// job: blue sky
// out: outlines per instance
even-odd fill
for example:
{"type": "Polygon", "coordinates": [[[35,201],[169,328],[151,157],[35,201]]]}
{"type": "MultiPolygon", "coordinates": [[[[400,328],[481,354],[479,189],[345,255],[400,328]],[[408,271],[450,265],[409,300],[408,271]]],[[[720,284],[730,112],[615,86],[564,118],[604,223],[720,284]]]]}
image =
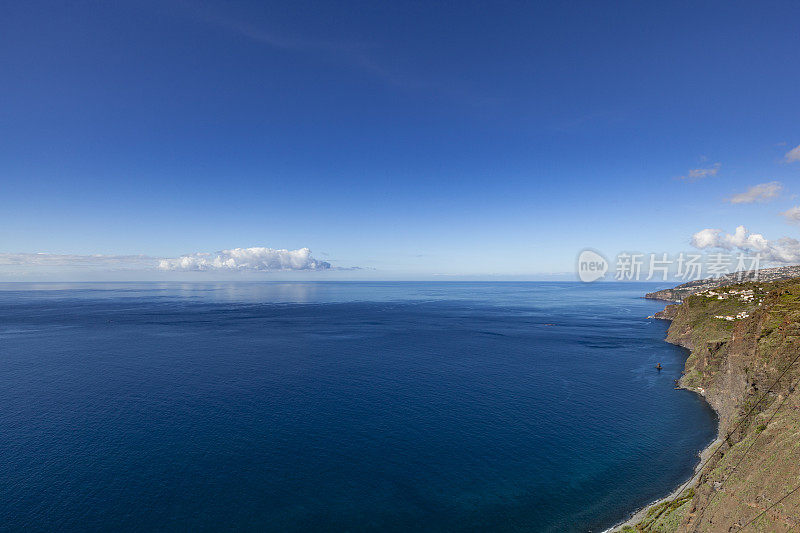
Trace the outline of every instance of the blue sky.
{"type": "MultiPolygon", "coordinates": [[[[573,269],[577,252],[589,246],[612,256],[622,249],[673,253],[690,248],[692,236],[704,228],[733,233],[739,224],[773,242],[800,237],[800,225],[790,208],[800,205],[800,157],[787,156],[800,142],[799,4],[795,2],[503,2],[166,2],[16,2],[0,6],[0,278],[110,276],[108,261],[85,258],[90,255],[165,258],[239,248],[310,249],[317,262],[333,266],[324,272],[303,268],[302,276],[403,279],[449,276],[543,278],[573,269]],[[42,252],[64,257],[49,268],[27,255],[42,252]],[[735,204],[729,200],[759,184],[774,184],[735,204]],[[693,169],[705,177],[681,180],[693,169]]],[[[115,276],[147,277],[135,268],[115,276]]],[[[195,273],[156,272],[152,276],[189,276],[195,273]]],[[[267,279],[277,274],[269,269],[251,275],[267,279]]]]}

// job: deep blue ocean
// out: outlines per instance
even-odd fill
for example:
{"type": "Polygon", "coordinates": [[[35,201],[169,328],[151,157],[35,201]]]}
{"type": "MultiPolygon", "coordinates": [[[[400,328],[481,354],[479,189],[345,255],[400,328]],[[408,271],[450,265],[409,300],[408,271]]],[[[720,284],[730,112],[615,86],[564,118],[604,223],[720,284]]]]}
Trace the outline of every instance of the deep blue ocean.
{"type": "Polygon", "coordinates": [[[653,285],[601,283],[285,283],[141,284],[0,284],[0,529],[11,531],[77,531],[240,530],[285,532],[352,531],[600,531],[688,480],[700,450],[714,438],[717,419],[702,398],[673,388],[688,353],[663,341],[668,323],[644,319],[665,304],[640,298],[653,285]]]}

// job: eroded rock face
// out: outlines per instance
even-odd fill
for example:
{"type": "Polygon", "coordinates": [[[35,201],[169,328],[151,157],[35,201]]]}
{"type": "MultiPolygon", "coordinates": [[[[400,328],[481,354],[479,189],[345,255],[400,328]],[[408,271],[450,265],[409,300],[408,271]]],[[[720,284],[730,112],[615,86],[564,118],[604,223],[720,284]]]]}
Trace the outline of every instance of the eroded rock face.
{"type": "Polygon", "coordinates": [[[672,304],[665,307],[665,309],[656,313],[653,318],[665,320],[673,320],[677,314],[680,306],[676,304],[672,304]]]}
{"type": "Polygon", "coordinates": [[[800,483],[800,394],[797,389],[800,374],[800,278],[767,283],[753,282],[697,292],[685,298],[681,305],[670,305],[657,317],[672,320],[666,340],[692,350],[679,385],[704,395],[720,416],[720,435],[725,440],[703,469],[692,498],[663,512],[648,524],[648,531],[735,531],[765,510],[770,509],[756,522],[747,527],[751,531],[781,532],[800,527],[800,490],[771,507],[800,483]]]}

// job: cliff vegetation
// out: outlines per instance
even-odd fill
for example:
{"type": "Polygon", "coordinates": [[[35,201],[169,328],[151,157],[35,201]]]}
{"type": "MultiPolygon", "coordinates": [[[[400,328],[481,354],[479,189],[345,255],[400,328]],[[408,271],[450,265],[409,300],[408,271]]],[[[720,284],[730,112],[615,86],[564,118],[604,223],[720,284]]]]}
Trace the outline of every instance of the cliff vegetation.
{"type": "Polygon", "coordinates": [[[625,530],[670,532],[679,531],[725,532],[736,531],[786,532],[800,530],[800,372],[800,277],[770,282],[750,282],[709,287],[684,296],[681,304],[669,306],[658,318],[672,319],[667,340],[692,350],[679,385],[704,395],[720,416],[720,437],[702,468],[695,484],[679,495],[649,509],[645,517],[633,526],[626,526],[625,530]]]}

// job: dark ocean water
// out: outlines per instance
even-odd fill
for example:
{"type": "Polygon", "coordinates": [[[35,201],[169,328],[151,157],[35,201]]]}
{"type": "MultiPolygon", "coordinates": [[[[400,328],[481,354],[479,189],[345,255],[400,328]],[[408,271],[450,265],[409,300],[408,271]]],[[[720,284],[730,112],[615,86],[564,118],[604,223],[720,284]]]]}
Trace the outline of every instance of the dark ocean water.
{"type": "Polygon", "coordinates": [[[672,389],[687,353],[663,341],[668,324],[644,319],[664,305],[639,298],[652,286],[637,284],[501,283],[229,283],[225,284],[150,284],[0,285],[0,529],[14,531],[178,530],[329,531],[601,531],[636,508],[668,493],[691,474],[697,452],[713,439],[716,423],[712,410],[695,394],[672,389]]]}

